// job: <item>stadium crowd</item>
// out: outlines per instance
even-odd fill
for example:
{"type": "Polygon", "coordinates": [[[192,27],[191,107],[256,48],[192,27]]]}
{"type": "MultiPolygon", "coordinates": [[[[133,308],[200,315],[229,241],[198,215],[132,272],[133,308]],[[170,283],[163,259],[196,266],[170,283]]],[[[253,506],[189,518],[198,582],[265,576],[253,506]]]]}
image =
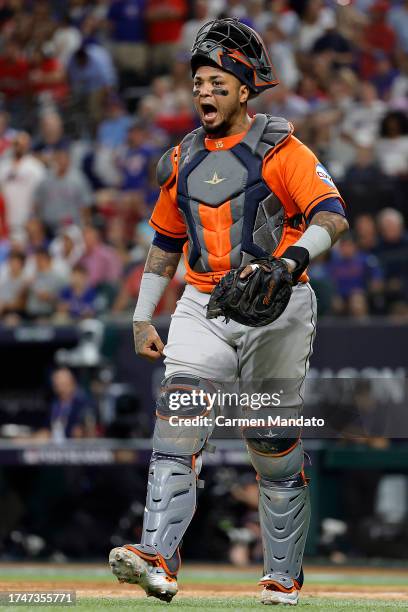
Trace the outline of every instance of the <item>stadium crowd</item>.
{"type": "MultiPolygon", "coordinates": [[[[286,117],[295,125],[296,135],[313,149],[333,177],[346,202],[353,229],[330,254],[310,266],[310,279],[318,295],[320,313],[362,319],[374,314],[408,318],[408,245],[406,200],[408,195],[408,1],[377,0],[194,0],[68,0],[0,0],[0,319],[11,326],[23,320],[63,322],[104,315],[114,316],[133,310],[152,233],[148,219],[158,193],[154,167],[164,151],[198,125],[192,106],[189,50],[199,27],[216,15],[237,17],[263,34],[281,83],[252,102],[249,109],[286,117]]],[[[158,306],[157,314],[172,312],[183,287],[182,267],[158,306]]]]}

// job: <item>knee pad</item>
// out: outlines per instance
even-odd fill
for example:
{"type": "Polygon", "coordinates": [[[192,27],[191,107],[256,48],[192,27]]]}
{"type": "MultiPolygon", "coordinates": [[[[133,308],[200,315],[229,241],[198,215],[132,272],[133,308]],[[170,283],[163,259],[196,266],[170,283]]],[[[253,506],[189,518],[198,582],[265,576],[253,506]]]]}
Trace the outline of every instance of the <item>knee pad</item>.
{"type": "Polygon", "coordinates": [[[302,471],[303,465],[303,445],[300,438],[262,438],[258,439],[252,438],[247,439],[247,447],[252,464],[260,478],[271,480],[283,480],[293,478],[302,471]]]}
{"type": "Polygon", "coordinates": [[[206,422],[206,418],[210,418],[214,416],[209,409],[207,393],[215,393],[215,388],[209,381],[193,375],[180,373],[170,376],[163,380],[160,394],[156,407],[157,418],[153,438],[153,451],[175,455],[197,455],[203,448],[213,429],[213,425],[206,422]]]}

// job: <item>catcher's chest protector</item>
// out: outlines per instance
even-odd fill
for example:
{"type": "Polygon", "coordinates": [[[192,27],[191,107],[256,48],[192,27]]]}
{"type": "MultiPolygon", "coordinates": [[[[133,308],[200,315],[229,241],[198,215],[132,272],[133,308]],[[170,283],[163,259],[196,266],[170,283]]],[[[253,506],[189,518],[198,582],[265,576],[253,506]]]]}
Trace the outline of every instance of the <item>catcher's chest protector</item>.
{"type": "Polygon", "coordinates": [[[285,119],[258,113],[244,138],[229,150],[208,151],[205,146],[205,134],[202,127],[187,135],[181,144],[178,183],[178,205],[186,223],[189,241],[188,259],[190,267],[197,272],[223,271],[239,267],[254,258],[264,257],[273,254],[282,237],[285,217],[283,206],[266,184],[262,177],[262,166],[264,158],[276,146],[290,135],[291,127],[285,119]]]}

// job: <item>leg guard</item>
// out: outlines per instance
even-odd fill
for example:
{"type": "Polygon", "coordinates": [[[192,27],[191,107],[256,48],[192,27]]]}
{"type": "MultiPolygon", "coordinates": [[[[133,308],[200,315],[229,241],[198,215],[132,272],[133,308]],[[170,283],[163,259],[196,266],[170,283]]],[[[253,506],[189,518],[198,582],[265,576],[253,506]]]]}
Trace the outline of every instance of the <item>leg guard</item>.
{"type": "Polygon", "coordinates": [[[152,459],[149,470],[148,488],[143,529],[143,534],[141,544],[149,547],[167,559],[173,556],[194,514],[196,503],[196,484],[197,475],[192,466],[192,462],[190,458],[190,466],[183,457],[172,457],[154,453],[152,459]]]}
{"type": "Polygon", "coordinates": [[[297,580],[301,587],[302,563],[303,555],[310,519],[310,503],[307,483],[303,475],[303,450],[301,440],[270,438],[270,453],[266,452],[266,440],[262,441],[262,452],[259,451],[259,443],[252,439],[248,440],[248,449],[253,464],[258,474],[260,495],[259,502],[259,511],[264,553],[264,564],[265,574],[270,575],[272,580],[283,574],[297,580]],[[280,453],[276,452],[278,443],[280,453]]]}
{"type": "Polygon", "coordinates": [[[260,478],[260,494],[259,509],[264,551],[264,562],[265,574],[286,574],[292,578],[300,578],[303,556],[310,519],[310,504],[308,487],[300,474],[297,478],[290,480],[273,482],[260,478]]]}
{"type": "Polygon", "coordinates": [[[189,405],[181,405],[176,412],[181,424],[172,427],[169,421],[171,401],[177,394],[209,388],[207,382],[194,376],[181,374],[172,376],[165,380],[162,386],[162,392],[157,405],[157,419],[153,440],[153,453],[149,470],[148,487],[142,538],[140,550],[146,554],[158,554],[168,561],[175,558],[179,544],[195,512],[197,480],[201,467],[201,452],[211,432],[210,427],[203,425],[188,427],[182,425],[182,418],[190,418],[203,415],[203,407],[193,402],[189,405]]]}

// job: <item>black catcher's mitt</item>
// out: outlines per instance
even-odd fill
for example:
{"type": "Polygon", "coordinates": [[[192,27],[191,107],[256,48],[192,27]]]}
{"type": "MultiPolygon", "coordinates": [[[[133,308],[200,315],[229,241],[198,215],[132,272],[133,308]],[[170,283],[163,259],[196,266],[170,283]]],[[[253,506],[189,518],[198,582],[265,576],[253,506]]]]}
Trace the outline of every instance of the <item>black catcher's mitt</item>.
{"type": "Polygon", "coordinates": [[[255,259],[248,264],[255,267],[250,275],[241,280],[240,275],[246,266],[228,272],[219,282],[212,291],[207,308],[206,318],[211,319],[220,316],[224,316],[227,322],[231,319],[239,323],[253,327],[259,327],[264,326],[274,321],[283,313],[290,299],[293,283],[292,276],[283,260],[272,257],[255,259]]]}

